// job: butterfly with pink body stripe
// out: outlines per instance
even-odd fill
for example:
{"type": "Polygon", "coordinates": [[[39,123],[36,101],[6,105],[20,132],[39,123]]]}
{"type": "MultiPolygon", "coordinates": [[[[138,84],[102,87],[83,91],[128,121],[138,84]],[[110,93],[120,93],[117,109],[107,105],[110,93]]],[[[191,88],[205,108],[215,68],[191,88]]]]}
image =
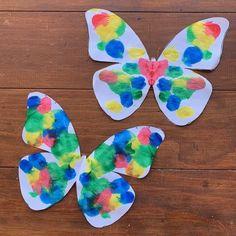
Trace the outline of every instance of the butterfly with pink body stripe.
{"type": "Polygon", "coordinates": [[[191,69],[202,70],[213,70],[218,64],[221,56],[224,38],[229,25],[227,19],[220,17],[215,17],[202,20],[194,23],[186,28],[176,35],[172,41],[168,44],[158,59],[150,59],[142,42],[127,23],[121,18],[115,14],[109,11],[101,9],[91,9],[86,12],[86,18],[88,26],[89,38],[89,54],[92,59],[97,61],[112,62],[117,63],[95,72],[93,79],[93,88],[97,99],[102,109],[114,120],[121,120],[126,118],[136,111],[140,107],[152,85],[157,102],[161,110],[172,123],[182,126],[190,123],[196,119],[203,111],[209,99],[212,92],[212,87],[210,83],[207,79],[191,70],[191,69]]]}

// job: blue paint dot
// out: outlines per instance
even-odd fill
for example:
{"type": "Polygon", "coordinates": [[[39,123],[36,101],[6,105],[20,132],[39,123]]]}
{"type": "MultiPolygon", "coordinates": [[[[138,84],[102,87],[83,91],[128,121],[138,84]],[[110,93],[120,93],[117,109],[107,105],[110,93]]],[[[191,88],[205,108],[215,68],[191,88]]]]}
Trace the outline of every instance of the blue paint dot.
{"type": "Polygon", "coordinates": [[[35,108],[39,105],[40,105],[41,100],[40,99],[38,96],[30,96],[32,97],[28,98],[27,104],[28,108],[35,108]]]}
{"type": "Polygon", "coordinates": [[[200,48],[196,46],[194,47],[188,47],[185,51],[183,55],[183,56],[182,60],[184,64],[188,66],[193,66],[191,65],[197,63],[201,61],[203,57],[203,54],[200,48]]]}
{"type": "Polygon", "coordinates": [[[111,182],[111,185],[112,193],[123,193],[127,191],[130,187],[129,183],[124,179],[122,178],[118,178],[120,179],[117,179],[111,182]]]}
{"type": "Polygon", "coordinates": [[[172,96],[168,96],[170,97],[168,98],[166,108],[167,106],[168,110],[173,111],[177,110],[179,108],[181,100],[178,96],[174,95],[170,95],[172,96]]]}
{"type": "Polygon", "coordinates": [[[151,145],[156,147],[160,145],[162,142],[162,137],[157,133],[152,133],[150,137],[150,141],[151,145]]]}
{"type": "Polygon", "coordinates": [[[25,173],[29,173],[32,169],[33,167],[31,163],[27,160],[21,160],[19,165],[21,170],[25,172],[25,173]]]}
{"type": "Polygon", "coordinates": [[[43,155],[39,153],[35,153],[37,154],[33,154],[29,156],[29,161],[33,166],[39,170],[42,170],[47,164],[47,163],[43,155]]]}
{"type": "Polygon", "coordinates": [[[95,208],[91,208],[85,211],[83,212],[90,217],[93,217],[99,214],[99,209],[95,208]]]}
{"type": "Polygon", "coordinates": [[[75,178],[76,174],[75,170],[73,168],[69,167],[70,168],[66,169],[65,173],[65,177],[67,180],[71,180],[71,179],[75,178]]]}
{"type": "Polygon", "coordinates": [[[137,76],[139,77],[134,77],[131,82],[132,87],[136,89],[142,89],[146,86],[145,79],[141,76],[137,76]]]}
{"type": "Polygon", "coordinates": [[[90,175],[88,173],[84,173],[80,175],[79,179],[82,185],[85,185],[89,183],[91,178],[90,179],[90,175]]]}
{"type": "Polygon", "coordinates": [[[158,81],[157,87],[161,90],[159,91],[168,91],[170,90],[172,85],[172,81],[164,78],[160,78],[158,81]]]}
{"type": "Polygon", "coordinates": [[[107,44],[105,49],[108,55],[114,58],[123,58],[124,48],[124,47],[123,43],[117,40],[112,40],[107,44]]]}
{"type": "Polygon", "coordinates": [[[50,194],[48,192],[44,191],[43,191],[40,196],[41,201],[46,204],[52,204],[52,200],[50,194]]]}
{"type": "Polygon", "coordinates": [[[133,105],[133,100],[132,93],[130,92],[124,92],[120,94],[121,103],[123,106],[128,108],[133,105]]]}
{"type": "Polygon", "coordinates": [[[56,112],[54,116],[55,116],[55,121],[53,125],[53,127],[55,130],[57,134],[61,133],[62,131],[67,130],[69,125],[70,121],[65,112],[60,110],[61,111],[56,112]]]}
{"type": "Polygon", "coordinates": [[[120,202],[124,204],[132,203],[134,200],[134,194],[131,192],[124,192],[126,193],[122,193],[120,197],[120,202]]]}
{"type": "Polygon", "coordinates": [[[117,133],[114,138],[113,144],[117,152],[123,153],[125,148],[126,147],[128,143],[131,138],[131,134],[128,130],[124,130],[124,131],[117,133]]]}
{"type": "Polygon", "coordinates": [[[57,138],[57,134],[56,130],[52,129],[48,130],[50,129],[47,129],[43,130],[43,137],[46,137],[47,136],[51,138],[55,138],[56,139],[57,138]]]}

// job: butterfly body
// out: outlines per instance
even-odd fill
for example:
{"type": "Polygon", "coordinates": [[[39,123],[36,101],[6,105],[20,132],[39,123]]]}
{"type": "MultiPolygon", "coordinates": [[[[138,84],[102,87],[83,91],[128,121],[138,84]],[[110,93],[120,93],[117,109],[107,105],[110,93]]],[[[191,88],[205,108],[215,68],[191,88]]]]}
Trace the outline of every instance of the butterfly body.
{"type": "Polygon", "coordinates": [[[190,69],[205,70],[212,70],[218,65],[222,51],[224,37],[229,26],[227,19],[220,17],[215,17],[198,21],[187,27],[175,36],[173,40],[167,45],[157,60],[153,59],[150,60],[145,48],[141,41],[135,33],[123,19],[111,12],[101,9],[92,9],[86,12],[86,18],[88,26],[89,36],[89,54],[91,58],[97,61],[115,62],[115,64],[104,69],[96,72],[93,77],[93,88],[97,99],[102,109],[114,120],[122,120],[129,116],[139,108],[144,100],[151,86],[153,86],[156,100],[161,110],[172,123],[182,126],[188,124],[195,120],[203,111],[209,99],[212,92],[212,86],[208,80],[190,69]]]}

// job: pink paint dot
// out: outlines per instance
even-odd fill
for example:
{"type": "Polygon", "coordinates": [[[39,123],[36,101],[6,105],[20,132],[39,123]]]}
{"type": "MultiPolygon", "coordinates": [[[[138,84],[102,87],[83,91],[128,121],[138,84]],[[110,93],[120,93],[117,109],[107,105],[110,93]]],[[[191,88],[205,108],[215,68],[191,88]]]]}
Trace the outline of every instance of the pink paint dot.
{"type": "Polygon", "coordinates": [[[48,97],[44,97],[43,99],[42,97],[40,104],[37,108],[37,109],[40,113],[44,114],[50,111],[51,109],[51,99],[48,97]]]}
{"type": "Polygon", "coordinates": [[[203,89],[205,86],[205,81],[201,78],[191,78],[191,79],[187,81],[187,88],[191,90],[196,90],[203,89]]]}
{"type": "Polygon", "coordinates": [[[110,199],[112,195],[112,193],[111,189],[106,189],[102,192],[101,192],[99,196],[95,199],[95,203],[98,204],[100,204],[102,207],[101,212],[110,212],[112,210],[109,203],[110,199]]]}
{"type": "Polygon", "coordinates": [[[145,127],[141,129],[137,137],[138,137],[139,142],[142,144],[146,145],[150,143],[150,140],[149,140],[151,133],[150,129],[147,127],[145,127]]]}
{"type": "Polygon", "coordinates": [[[43,143],[49,147],[51,147],[49,148],[53,147],[55,140],[54,138],[51,138],[47,136],[45,137],[43,137],[43,143]]]}
{"type": "Polygon", "coordinates": [[[117,75],[111,71],[105,70],[103,70],[99,75],[100,80],[101,80],[107,83],[115,83],[117,80],[117,75]]]}
{"type": "Polygon", "coordinates": [[[125,156],[121,154],[117,154],[116,156],[115,163],[116,168],[126,168],[128,164],[128,162],[126,160],[125,156]]]}

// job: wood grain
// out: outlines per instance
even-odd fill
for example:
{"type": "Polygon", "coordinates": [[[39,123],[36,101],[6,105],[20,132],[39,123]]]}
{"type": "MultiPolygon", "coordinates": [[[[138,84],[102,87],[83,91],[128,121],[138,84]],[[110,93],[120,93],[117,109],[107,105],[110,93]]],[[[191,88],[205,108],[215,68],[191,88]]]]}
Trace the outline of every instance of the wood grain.
{"type": "Polygon", "coordinates": [[[88,0],[84,1],[70,0],[1,0],[0,6],[0,152],[0,235],[39,235],[64,235],[105,235],[206,236],[236,236],[236,230],[236,119],[236,52],[235,48],[236,28],[236,0],[221,1],[217,0],[181,0],[177,1],[129,0],[88,0]],[[123,129],[139,125],[150,125],[162,128],[166,135],[166,140],[161,146],[149,175],[143,181],[126,177],[136,191],[136,201],[128,214],[111,226],[101,229],[95,229],[88,224],[77,206],[75,188],[72,189],[64,200],[49,210],[38,212],[34,212],[28,209],[21,196],[19,188],[17,169],[20,158],[38,150],[23,143],[21,136],[26,110],[26,100],[28,93],[34,91],[46,92],[61,105],[71,119],[79,138],[82,153],[89,154],[102,142],[110,136],[123,129]],[[150,56],[158,56],[168,42],[182,29],[191,23],[200,19],[216,16],[225,16],[230,22],[230,29],[227,34],[220,64],[214,72],[199,72],[210,80],[214,89],[211,99],[203,113],[194,123],[185,127],[178,127],[171,124],[159,109],[151,90],[141,108],[129,118],[121,122],[112,121],[100,108],[92,91],[92,77],[95,71],[110,64],[94,62],[90,59],[87,52],[88,38],[84,15],[84,11],[93,7],[103,8],[118,12],[129,24],[141,38],[150,56]]]}
{"type": "Polygon", "coordinates": [[[85,11],[91,8],[103,8],[108,9],[114,11],[127,11],[131,12],[135,11],[156,12],[236,12],[235,0],[220,1],[222,0],[201,0],[197,1],[193,0],[181,0],[177,1],[171,0],[167,1],[163,0],[121,0],[117,1],[103,0],[88,0],[84,1],[72,0],[69,1],[65,0],[56,0],[52,1],[44,0],[1,0],[0,5],[0,10],[11,11],[85,11]]]}
{"type": "Polygon", "coordinates": [[[22,199],[19,189],[16,168],[2,168],[0,174],[0,204],[1,208],[0,215],[0,235],[55,235],[59,236],[66,235],[154,235],[160,236],[165,235],[207,235],[223,236],[234,235],[236,228],[235,224],[236,204],[235,200],[236,196],[236,171],[196,171],[152,170],[149,176],[142,180],[138,180],[131,178],[127,178],[133,187],[136,193],[136,200],[130,211],[121,219],[113,225],[102,229],[97,229],[93,228],[88,224],[77,206],[75,188],[57,205],[47,210],[39,212],[34,212],[28,208],[22,199]]]}
{"type": "MultiPolygon", "coordinates": [[[[0,51],[2,56],[0,58],[0,88],[70,88],[87,89],[92,87],[92,77],[96,70],[106,67],[109,63],[100,63],[92,61],[89,57],[87,52],[88,42],[87,28],[83,13],[68,12],[64,13],[46,13],[28,12],[26,13],[0,13],[0,51]]],[[[216,16],[222,16],[222,14],[205,13],[195,14],[190,13],[176,14],[158,14],[158,18],[155,13],[122,13],[121,16],[131,25],[142,40],[148,51],[150,56],[158,57],[166,45],[175,35],[178,32],[191,23],[201,19],[216,16]],[[166,25],[169,27],[162,27],[166,25]]],[[[231,28],[225,40],[223,53],[221,61],[216,70],[212,72],[201,72],[201,74],[207,77],[212,83],[216,90],[236,90],[236,80],[234,79],[236,72],[236,51],[231,49],[235,47],[236,29],[236,13],[231,13],[223,15],[229,19],[231,24],[231,28]]]]}

